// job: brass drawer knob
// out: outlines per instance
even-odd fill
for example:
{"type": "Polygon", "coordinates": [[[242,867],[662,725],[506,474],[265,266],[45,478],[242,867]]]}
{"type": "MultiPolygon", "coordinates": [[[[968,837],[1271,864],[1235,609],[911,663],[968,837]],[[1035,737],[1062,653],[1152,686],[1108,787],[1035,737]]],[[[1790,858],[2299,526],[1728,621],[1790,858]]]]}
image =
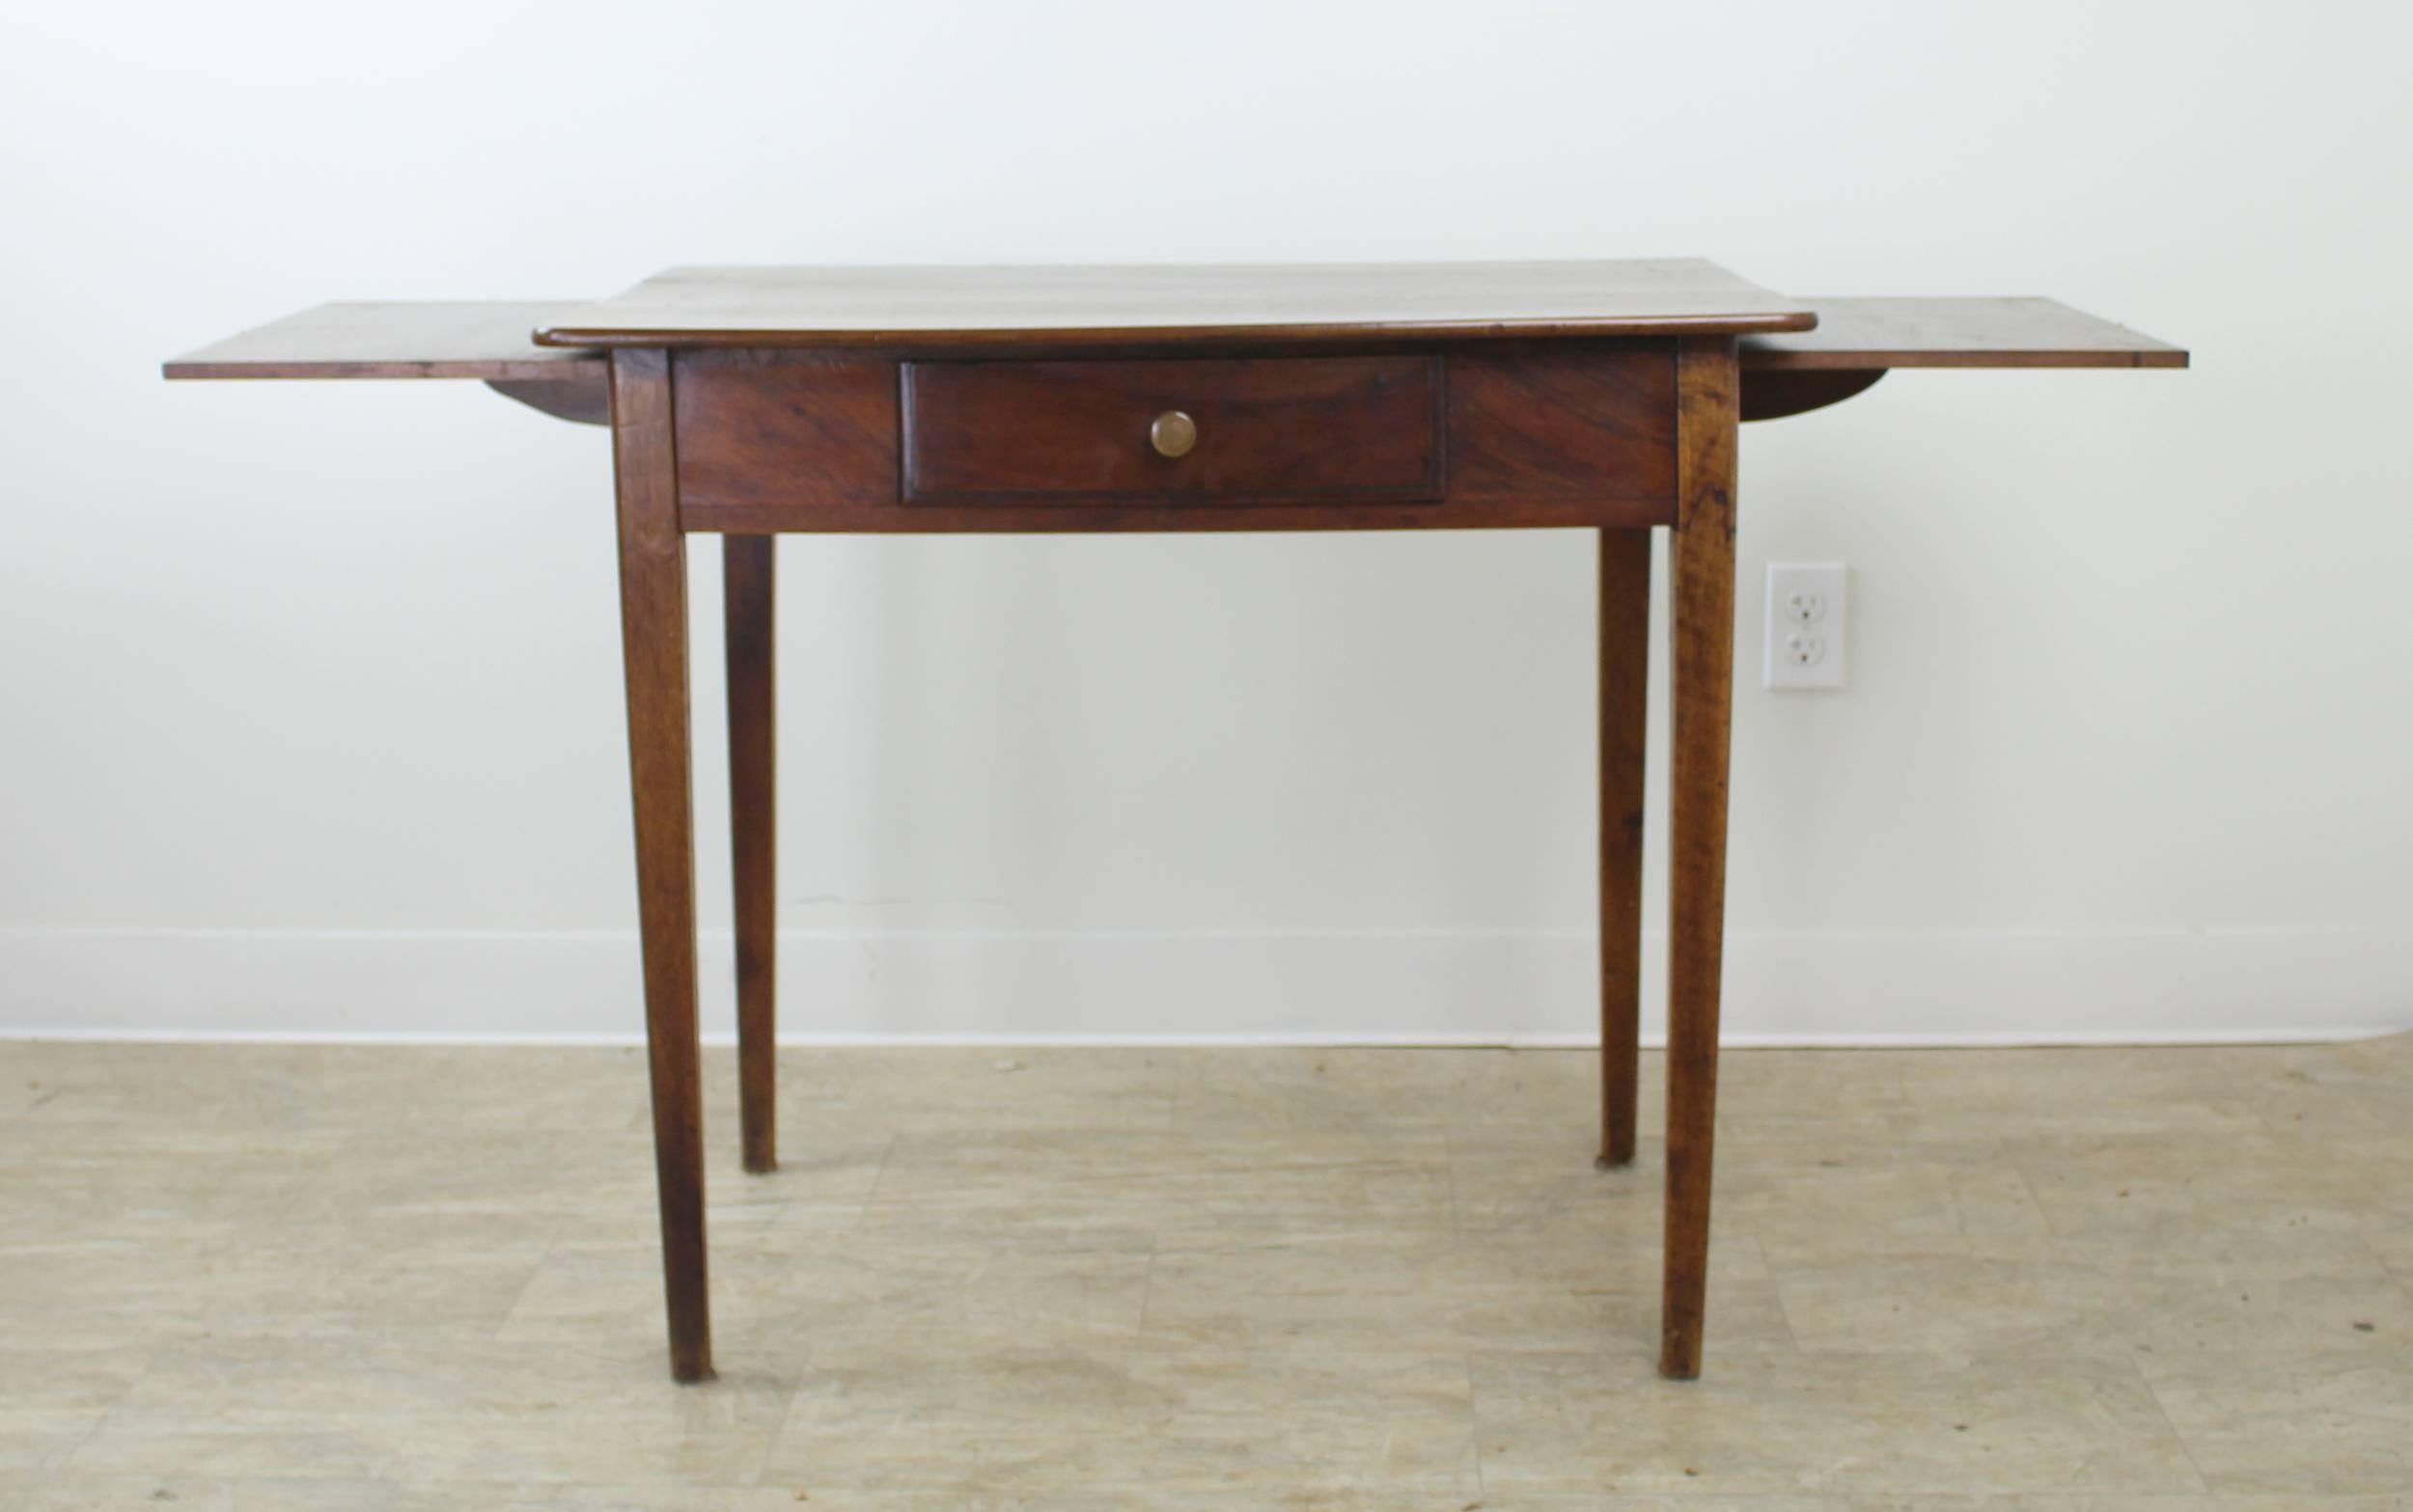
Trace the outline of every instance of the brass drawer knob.
{"type": "Polygon", "coordinates": [[[1197,442],[1197,427],[1191,417],[1179,410],[1170,410],[1155,418],[1150,427],[1149,436],[1153,449],[1167,458],[1178,458],[1189,453],[1197,442]]]}

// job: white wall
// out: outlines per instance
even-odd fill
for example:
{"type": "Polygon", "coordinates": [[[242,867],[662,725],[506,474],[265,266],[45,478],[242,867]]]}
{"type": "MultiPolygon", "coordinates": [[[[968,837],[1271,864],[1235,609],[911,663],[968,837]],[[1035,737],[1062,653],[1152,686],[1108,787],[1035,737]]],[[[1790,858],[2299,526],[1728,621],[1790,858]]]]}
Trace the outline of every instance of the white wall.
{"type": "MultiPolygon", "coordinates": [[[[605,440],[460,385],[162,385],[160,358],[328,297],[598,296],[671,262],[1475,259],[1702,254],[1791,293],[2047,292],[2194,346],[2191,373],[1898,374],[1847,407],[1746,432],[1729,1025],[1737,1039],[2308,1034],[2413,1025],[2413,647],[2407,185],[2413,14],[2385,4],[1650,5],[617,5],[449,0],[377,9],[235,0],[0,11],[0,1031],[627,1034],[639,1026],[605,440]],[[1852,687],[1828,698],[1759,692],[1757,583],[1765,561],[1841,558],[1853,566],[1852,687]]],[[[791,1032],[1581,1039],[1592,1021],[1591,543],[1544,535],[789,541],[783,545],[785,1022],[791,1032]]],[[[696,682],[706,921],[726,929],[718,660],[706,641],[696,682]]],[[[726,1025],[725,937],[707,955],[714,1024],[726,1025]]],[[[695,551],[696,603],[717,605],[717,551],[695,551]]]]}

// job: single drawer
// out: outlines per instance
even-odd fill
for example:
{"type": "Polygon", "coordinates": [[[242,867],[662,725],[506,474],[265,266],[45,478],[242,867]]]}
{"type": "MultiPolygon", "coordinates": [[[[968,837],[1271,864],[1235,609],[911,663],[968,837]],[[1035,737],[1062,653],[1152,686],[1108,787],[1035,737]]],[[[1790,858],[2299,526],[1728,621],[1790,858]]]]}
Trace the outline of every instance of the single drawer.
{"type": "Polygon", "coordinates": [[[1107,362],[907,362],[902,371],[902,497],[907,504],[1263,504],[1438,501],[1446,493],[1446,405],[1442,360],[1434,356],[1107,362]]]}

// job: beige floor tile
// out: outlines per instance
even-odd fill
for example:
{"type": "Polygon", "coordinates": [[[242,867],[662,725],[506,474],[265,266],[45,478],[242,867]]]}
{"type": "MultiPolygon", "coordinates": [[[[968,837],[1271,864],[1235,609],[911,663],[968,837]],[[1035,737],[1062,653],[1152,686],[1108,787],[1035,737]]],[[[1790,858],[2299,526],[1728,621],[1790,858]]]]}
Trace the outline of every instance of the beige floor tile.
{"type": "Polygon", "coordinates": [[[331,1047],[290,1047],[301,1058],[280,1081],[282,1086],[307,1087],[314,1115],[353,1131],[381,1125],[408,1145],[438,1135],[524,1137],[533,1132],[568,1134],[594,1145],[645,1142],[649,1090],[646,1058],[636,1047],[515,1047],[503,1055],[476,1046],[331,1047]],[[411,1088],[406,1104],[391,1097],[399,1079],[411,1088]]]}
{"type": "Polygon", "coordinates": [[[2274,1131],[2313,1137],[2368,1138],[2390,1135],[2413,1139],[2413,1101],[2405,1092],[2413,1083],[2413,1036],[2394,1035],[2378,1039],[2308,1045],[2234,1047],[2204,1052],[2226,1062],[2236,1085],[2274,1131]]]}
{"type": "MultiPolygon", "coordinates": [[[[1682,1494],[1561,1493],[1486,1489],[1480,1512],[1709,1512],[1713,1508],[1720,1512],[1861,1512],[1862,1503],[1839,1498],[1801,1496],[1706,1497],[1682,1494]]],[[[1955,1509],[1958,1512],[1976,1512],[1980,1509],[1955,1509]]]]}
{"type": "Polygon", "coordinates": [[[2049,1234],[2049,1223],[2022,1172],[1997,1141],[1975,1140],[1964,1144],[1923,1142],[1891,1146],[1807,1141],[1789,1150],[1732,1161],[1720,1177],[1716,1219],[1758,1240],[1774,1263],[1862,1254],[1980,1255],[2019,1251],[2049,1234]]]}
{"type": "MultiPolygon", "coordinates": [[[[392,1483],[371,1479],[205,1478],[179,1471],[156,1474],[63,1472],[2,1502],[16,1512],[393,1512],[401,1492],[392,1483]]],[[[477,1505],[475,1499],[456,1505],[477,1505]]]]}
{"type": "Polygon", "coordinates": [[[271,1479],[288,1477],[387,1480],[412,1476],[459,1480],[744,1483],[752,1479],[799,1378],[732,1369],[708,1389],[684,1391],[667,1387],[657,1358],[611,1360],[572,1350],[454,1346],[419,1341],[224,1340],[162,1351],[123,1406],[112,1411],[68,1464],[77,1471],[271,1479]]]}
{"type": "Polygon", "coordinates": [[[420,1138],[441,1131],[523,1133],[545,1128],[588,1137],[631,1131],[646,1107],[645,1059],[635,1048],[403,1046],[111,1044],[99,1055],[91,1044],[14,1042],[0,1045],[0,1086],[33,1081],[42,1087],[32,1121],[42,1126],[78,1129],[88,1138],[125,1139],[172,1129],[180,1140],[215,1134],[295,1139],[321,1132],[349,1137],[374,1127],[420,1138]]]}
{"type": "MultiPolygon", "coordinates": [[[[706,1183],[710,1222],[726,1242],[761,1241],[797,1247],[815,1237],[857,1226],[878,1183],[895,1139],[885,1134],[856,1135],[835,1130],[818,1131],[783,1130],[779,1169],[766,1173],[745,1173],[737,1164],[738,1140],[733,1123],[727,1140],[707,1147],[721,1157],[707,1168],[706,1183]]],[[[644,1223],[653,1223],[652,1196],[649,1190],[643,1207],[644,1223]]]]}
{"type": "Polygon", "coordinates": [[[143,1148],[52,1150],[27,1147],[13,1140],[0,1145],[0,1245],[125,1243],[182,1245],[214,1237],[237,1237],[267,1216],[279,1213],[297,1191],[310,1185],[302,1173],[331,1171],[327,1162],[290,1157],[269,1145],[248,1155],[234,1155],[204,1138],[197,1153],[186,1154],[172,1135],[146,1136],[143,1148]]]}
{"type": "Polygon", "coordinates": [[[1739,1124],[1811,1122],[1835,1141],[1858,1138],[1870,1126],[1900,1134],[1901,1120],[1916,1110],[1906,1091],[1901,1054],[1812,1049],[1775,1049],[1722,1056],[1718,1087],[1718,1111],[1722,1120],[1739,1124]]]}
{"type": "MultiPolygon", "coordinates": [[[[1660,1316],[1660,1268],[1656,1247],[1600,1253],[1589,1244],[1530,1244],[1511,1236],[1411,1232],[1372,1234],[1344,1232],[1234,1241],[1227,1234],[1169,1234],[1161,1243],[1148,1285],[1146,1333],[1151,1341],[1230,1347],[1307,1345],[1341,1348],[1624,1350],[1638,1360],[1655,1359],[1660,1316]]],[[[1720,1247],[1713,1260],[1711,1293],[1722,1346],[1790,1347],[1791,1335],[1767,1269],[1748,1242],[1720,1247]]]]}
{"type": "Polygon", "coordinates": [[[73,1343],[26,1343],[22,1330],[0,1334],[0,1486],[11,1477],[28,1478],[61,1466],[115,1407],[125,1401],[151,1363],[149,1348],[95,1348],[73,1343]]]}
{"type": "Polygon", "coordinates": [[[408,1488],[389,1512],[458,1512],[473,1505],[480,1512],[846,1512],[846,1503],[808,1496],[800,1501],[793,1487],[651,1487],[540,1485],[506,1487],[458,1483],[408,1488]]]}
{"type": "Polygon", "coordinates": [[[2218,1512],[2413,1512],[2413,1491],[2361,1496],[2290,1495],[2275,1496],[2239,1495],[2218,1497],[2213,1503],[2218,1512]]]}
{"type": "MultiPolygon", "coordinates": [[[[2251,1500],[2203,1494],[2165,1495],[2082,1494],[2008,1496],[1921,1496],[1856,1498],[1835,1503],[1844,1512],[2282,1512],[2278,1507],[2253,1505],[2251,1500]]],[[[2314,1498],[2289,1503],[2289,1512],[2407,1512],[2406,1508],[2359,1503],[2359,1498],[2314,1498]]],[[[1696,1498],[1670,1498],[1653,1512],[1679,1512],[1702,1505],[1696,1498]]],[[[1733,1503],[1748,1512],[1760,1504],[1749,1499],[1733,1503]]]]}
{"type": "MultiPolygon", "coordinates": [[[[1592,1050],[1428,1050],[1334,1047],[1198,1051],[1186,1058],[1176,1127],[1206,1133],[1220,1129],[1381,1133],[1390,1130],[1448,1131],[1460,1142],[1568,1148],[1584,1161],[1596,1151],[1601,1114],[1598,1055],[1592,1050]]],[[[1726,1058],[1718,1110],[1722,1126],[1744,1143],[1790,1139],[1782,1126],[1812,1120],[1829,1137],[1847,1127],[1874,1139],[1907,1133],[1909,1112],[1896,1068],[1884,1059],[1817,1051],[1760,1051],[1726,1058]]],[[[1650,1134],[1664,1126],[1664,1057],[1646,1051],[1639,1064],[1638,1128],[1650,1134]]]]}
{"type": "Polygon", "coordinates": [[[291,1194],[310,1179],[289,1171],[282,1182],[242,1185],[257,1208],[246,1223],[218,1174],[219,1196],[206,1214],[176,1202],[156,1209],[144,1181],[119,1182],[100,1168],[79,1168],[92,1181],[76,1201],[106,1209],[117,1193],[125,1207],[90,1221],[71,1211],[0,1240],[0,1325],[14,1319],[26,1336],[92,1345],[162,1339],[192,1332],[312,1326],[374,1328],[401,1316],[424,1326],[491,1330],[527,1279],[546,1242],[541,1231],[511,1216],[387,1222],[363,1209],[333,1221],[296,1222],[291,1194]]]}
{"type": "Polygon", "coordinates": [[[1487,1498],[1489,1512],[1574,1512],[1578,1507],[1605,1512],[1706,1512],[1710,1507],[1745,1512],[2217,1512],[2223,1503],[2206,1495],[2078,1495],[1996,1496],[1925,1495],[1829,1498],[1760,1497],[1726,1498],[1678,1494],[1593,1498],[1487,1498]]]}
{"type": "Polygon", "coordinates": [[[1123,1348],[1138,1344],[1154,1251],[1151,1245],[1128,1246],[898,1227],[871,1233],[831,1236],[800,1244],[780,1268],[772,1293],[761,1303],[773,1336],[793,1340],[818,1360],[842,1347],[1014,1350],[1123,1348]]]}
{"type": "Polygon", "coordinates": [[[517,1483],[580,1482],[605,1486],[753,1486],[785,1409],[786,1382],[766,1382],[760,1394],[732,1395],[743,1383],[726,1371],[710,1392],[666,1391],[650,1407],[595,1412],[451,1412],[379,1416],[397,1448],[397,1474],[437,1480],[517,1483]]]}
{"type": "MultiPolygon", "coordinates": [[[[1155,1498],[1137,1504],[1127,1493],[1046,1493],[1037,1496],[869,1491],[780,1485],[622,1485],[548,1482],[226,1479],[204,1480],[185,1475],[139,1476],[65,1474],[37,1482],[0,1479],[0,1504],[14,1512],[1131,1512],[1135,1505],[1177,1512],[1234,1507],[1229,1498],[1155,1498]]],[[[1293,1502],[1276,1496],[1252,1504],[1272,1508],[1312,1506],[1317,1512],[1369,1512],[1401,1502],[1345,1499],[1293,1502]]],[[[1460,1512],[1466,1500],[1426,1502],[1435,1512],[1460,1512]]]]}
{"type": "MultiPolygon", "coordinates": [[[[663,1347],[663,1295],[660,1251],[654,1235],[645,1232],[617,1241],[563,1244],[550,1251],[535,1269],[493,1335],[506,1344],[594,1349],[613,1359],[657,1351],[663,1347]]],[[[709,1247],[710,1302],[718,1334],[733,1343],[753,1336],[781,1316],[783,1279],[792,1261],[789,1256],[753,1246],[709,1247]]]]}
{"type": "Polygon", "coordinates": [[[2217,1491],[2280,1496],[2413,1493],[2413,1350],[2319,1352],[2310,1347],[2285,1355],[2199,1356],[2152,1362],[2147,1367],[2152,1389],[2207,1480],[2217,1491]]]}
{"type": "Polygon", "coordinates": [[[2413,1141],[2393,1139],[2316,1140],[2271,1134],[2201,1138],[2142,1134],[2094,1139],[2031,1141],[2012,1157],[2054,1234],[2068,1236],[2118,1236],[2170,1246],[2237,1235],[2281,1236],[2308,1230],[2374,1234],[2413,1222],[2413,1141]]]}
{"type": "Polygon", "coordinates": [[[505,1230],[482,1241],[451,1229],[444,1237],[412,1242],[351,1238],[287,1245],[271,1230],[258,1247],[225,1259],[208,1279],[208,1327],[214,1336],[306,1333],[367,1337],[400,1331],[415,1336],[483,1338],[496,1332],[538,1273],[550,1248],[542,1239],[513,1232],[505,1230]]]}
{"type": "Polygon", "coordinates": [[[2371,1217],[2361,1227],[2362,1239],[2380,1262],[2400,1284],[2413,1288],[2413,1218],[2371,1217]]]}
{"type": "Polygon", "coordinates": [[[1612,1170],[1595,1169],[1596,1147],[1590,1139],[1506,1142],[1490,1136],[1452,1134],[1448,1146],[1453,1203],[1458,1230],[1471,1233],[1513,1233],[1569,1243],[1589,1237],[1606,1248],[1645,1242],[1654,1245],[1663,1203],[1662,1145],[1654,1139],[1644,1139],[1635,1165],[1612,1170]]]}
{"type": "Polygon", "coordinates": [[[376,1219],[397,1226],[446,1223],[463,1220],[497,1221],[532,1231],[545,1223],[583,1221],[593,1211],[645,1211],[653,1201],[650,1156],[643,1144],[602,1145],[570,1133],[552,1131],[471,1136],[450,1133],[401,1141],[379,1134],[361,1134],[323,1165],[327,1180],[297,1185],[279,1215],[291,1223],[335,1225],[376,1219]]]}
{"type": "Polygon", "coordinates": [[[1189,1052],[1184,1058],[1175,1126],[1204,1138],[1224,1132],[1308,1131],[1379,1137],[1388,1130],[1432,1131],[1490,1125],[1537,1126],[1582,1139],[1598,1121],[1597,1058],[1591,1052],[1478,1050],[1439,1053],[1413,1049],[1267,1047],[1189,1052]]]}
{"type": "Polygon", "coordinates": [[[1717,1497],[1799,1493],[2033,1493],[2061,1490],[2202,1492],[2202,1481],[2147,1385],[2125,1361],[2074,1359],[2002,1360],[1982,1367],[1879,1357],[1714,1352],[1714,1365],[1687,1388],[1662,1384],[1625,1357],[1476,1352],[1472,1360],[1485,1488],[1562,1492],[1657,1491],[1717,1497]]]}
{"type": "MultiPolygon", "coordinates": [[[[832,1131],[854,1134],[979,1135],[1018,1131],[1165,1130],[1172,1118],[1184,1052],[1051,1047],[953,1049],[785,1047],[778,1057],[782,1133],[810,1137],[832,1131]]],[[[735,1149],[735,1061],[723,1075],[707,1075],[707,1086],[728,1095],[716,1099],[713,1111],[729,1119],[717,1148],[735,1149]]]]}
{"type": "Polygon", "coordinates": [[[169,1339],[208,1333],[216,1326],[226,1289],[223,1278],[247,1264],[249,1251],[239,1241],[199,1236],[180,1244],[116,1237],[83,1237],[75,1223],[49,1225],[46,1238],[14,1245],[0,1244],[0,1339],[62,1349],[141,1349],[169,1339]]]}
{"type": "Polygon", "coordinates": [[[1982,1133],[2070,1137],[2127,1134],[2186,1135],[2268,1132],[2260,1113],[2236,1072],[2236,1062],[2221,1050],[2181,1046],[2103,1047],[2076,1055],[2065,1049],[1940,1050],[1900,1052],[1889,1058],[1899,1067],[1903,1094],[1915,1113],[1914,1137],[1936,1133],[1960,1140],[1982,1133]]]}
{"type": "MultiPolygon", "coordinates": [[[[1886,1145],[1802,1136],[1754,1149],[1721,1133],[1713,1209],[1714,1233],[1756,1240],[1773,1260],[1830,1259],[1862,1254],[1971,1254],[2014,1250],[2050,1236],[2045,1216],[2000,1141],[1886,1145]]],[[[1619,1251],[1656,1247],[1662,1215],[1664,1171],[1659,1142],[1646,1140],[1635,1167],[1595,1172],[1585,1160],[1470,1141],[1453,1136],[1453,1171],[1461,1228],[1526,1235],[1591,1234],[1619,1251]]]]}
{"type": "Polygon", "coordinates": [[[936,1492],[1145,1489],[1151,1495],[1271,1485],[1295,1495],[1345,1491],[1459,1496],[1478,1500],[1465,1359],[1461,1352],[1368,1354],[1320,1349],[1234,1351],[1186,1348],[980,1353],[870,1348],[846,1351],[809,1374],[765,1469],[768,1481],[936,1492]]]}
{"type": "Polygon", "coordinates": [[[258,1415],[237,1418],[209,1414],[117,1409],[109,1413],[66,1460],[64,1468],[81,1473],[167,1477],[359,1480],[390,1477],[402,1470],[394,1440],[408,1430],[374,1417],[343,1421],[258,1415]]]}
{"type": "Polygon", "coordinates": [[[1648,1058],[1640,1165],[1595,1172],[1596,1058],[1591,1052],[791,1050],[783,1056],[783,1170],[758,1179],[736,1172],[734,1057],[706,1058],[717,1384],[684,1390],[667,1384],[642,1057],[631,1051],[0,1044],[0,1505],[240,1507],[663,1512],[780,1505],[991,1512],[1222,1508],[1817,1512],[2412,1512],[2413,1360],[2413,1034],[2367,1044],[2183,1052],[1730,1053],[1724,1067],[1707,1379],[1676,1387],[1653,1376],[1661,1218],[1658,1058],[1648,1058]]]}
{"type": "MultiPolygon", "coordinates": [[[[2272,1498],[2191,1496],[1890,1497],[1876,1498],[1811,1497],[1707,1498],[1683,1495],[1530,1495],[1488,1493],[1472,1504],[1461,1495],[1339,1492],[1153,1493],[1137,1498],[1128,1491],[1019,1493],[870,1491],[842,1487],[808,1493],[803,1506],[833,1512],[2413,1512],[2413,1499],[2399,1497],[2272,1498]]],[[[178,1506],[208,1512],[456,1512],[470,1507],[485,1512],[792,1512],[800,1503],[790,1486],[618,1488],[556,1483],[509,1486],[479,1482],[401,1486],[375,1482],[169,1482],[178,1506]]],[[[144,1504],[148,1481],[87,1482],[81,1491],[55,1489],[30,1503],[29,1512],[100,1512],[144,1504]]]]}
{"type": "Polygon", "coordinates": [[[29,1476],[60,1467],[97,1428],[105,1416],[107,1409],[38,1406],[0,1406],[0,1476],[29,1476]]]}
{"type": "Polygon", "coordinates": [[[2317,1257],[2267,1257],[2255,1264],[2162,1253],[2113,1256],[2092,1248],[2056,1259],[2005,1260],[1962,1257],[1867,1257],[1820,1265],[1787,1265],[1775,1277],[1786,1313],[1802,1347],[1814,1351],[1918,1354],[1953,1359],[1974,1356],[2147,1355],[2160,1359],[2204,1353],[2286,1352],[2322,1343],[2341,1349],[2400,1347],[2413,1337],[2413,1298],[2365,1253],[2331,1250],[2317,1257]]]}
{"type": "Polygon", "coordinates": [[[534,1348],[489,1340],[474,1343],[433,1337],[251,1336],[182,1342],[153,1352],[143,1374],[122,1395],[124,1406],[142,1411],[236,1418],[254,1416],[337,1420],[392,1414],[546,1414],[571,1416],[677,1413],[714,1424],[745,1415],[774,1416],[800,1371],[769,1376],[732,1370],[710,1392],[665,1392],[658,1360],[619,1359],[576,1347],[534,1348]]]}
{"type": "Polygon", "coordinates": [[[868,1224],[1003,1229],[1033,1235],[1147,1231],[1173,1224],[1258,1231],[1350,1225],[1447,1229],[1453,1225],[1451,1176],[1446,1143],[1436,1135],[1402,1135],[1375,1141],[1266,1134],[1206,1142],[1170,1131],[1101,1136],[1085,1130],[978,1136],[900,1136],[865,1217],[868,1224]]]}
{"type": "Polygon", "coordinates": [[[473,1483],[413,1487],[386,1512],[454,1512],[470,1505],[482,1512],[1463,1512],[1471,1499],[1463,1493],[1311,1492],[1293,1494],[1279,1487],[1196,1493],[1130,1489],[873,1489],[843,1485],[790,1485],[783,1481],[747,1488],[616,1488],[542,1485],[503,1487],[473,1483]]]}

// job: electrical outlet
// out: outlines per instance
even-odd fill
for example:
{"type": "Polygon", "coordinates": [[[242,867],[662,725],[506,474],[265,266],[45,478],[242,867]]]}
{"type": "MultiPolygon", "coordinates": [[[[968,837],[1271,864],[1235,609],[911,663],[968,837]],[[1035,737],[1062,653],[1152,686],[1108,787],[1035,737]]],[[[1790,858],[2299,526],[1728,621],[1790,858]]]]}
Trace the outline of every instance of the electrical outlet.
{"type": "Polygon", "coordinates": [[[1769,564],[1766,573],[1763,687],[1770,689],[1832,689],[1844,686],[1846,610],[1846,566],[1841,563],[1818,564],[1769,564]]]}

